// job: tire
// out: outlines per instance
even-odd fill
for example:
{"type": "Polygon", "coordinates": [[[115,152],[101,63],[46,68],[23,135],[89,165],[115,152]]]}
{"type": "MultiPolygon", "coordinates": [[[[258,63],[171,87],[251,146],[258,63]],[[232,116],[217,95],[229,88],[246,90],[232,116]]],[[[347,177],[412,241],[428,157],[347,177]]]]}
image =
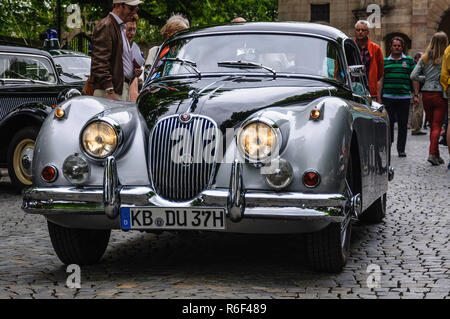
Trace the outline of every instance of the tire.
{"type": "Polygon", "coordinates": [[[341,272],[347,261],[349,253],[352,225],[350,221],[343,237],[341,233],[341,223],[332,223],[324,229],[320,231],[307,234],[307,254],[310,267],[315,271],[322,272],[336,273],[341,272]]]}
{"type": "MultiPolygon", "coordinates": [[[[330,224],[325,228],[317,232],[307,234],[307,253],[309,264],[314,271],[336,273],[341,272],[346,263],[349,255],[352,225],[350,219],[345,231],[341,231],[341,223],[334,222],[330,224]]],[[[350,154],[347,165],[346,179],[349,186],[354,194],[355,188],[355,180],[353,172],[353,161],[355,161],[350,154]]]]}
{"type": "Polygon", "coordinates": [[[361,214],[359,218],[361,221],[368,222],[378,223],[382,221],[386,215],[386,197],[387,197],[386,193],[380,197],[365,211],[361,214]]]}
{"type": "Polygon", "coordinates": [[[31,126],[30,127],[26,127],[17,132],[13,137],[10,143],[7,156],[8,166],[8,171],[11,182],[16,189],[20,191],[24,188],[32,185],[32,164],[35,142],[39,132],[39,127],[31,126]]]}
{"type": "Polygon", "coordinates": [[[74,264],[81,265],[91,265],[97,263],[103,255],[107,247],[109,241],[111,230],[97,230],[77,229],[67,228],[48,221],[47,220],[50,237],[53,247],[59,259],[66,265],[74,264]]]}

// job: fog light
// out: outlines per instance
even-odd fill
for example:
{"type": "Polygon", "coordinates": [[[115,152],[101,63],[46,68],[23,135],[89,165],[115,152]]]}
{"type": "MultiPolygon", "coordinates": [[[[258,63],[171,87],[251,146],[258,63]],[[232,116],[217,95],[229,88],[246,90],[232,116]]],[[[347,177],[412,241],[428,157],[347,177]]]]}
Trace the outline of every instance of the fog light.
{"type": "Polygon", "coordinates": [[[76,185],[85,183],[88,179],[90,174],[90,168],[88,162],[82,157],[77,154],[75,154],[66,158],[63,165],[63,173],[66,179],[71,183],[76,185]]]}
{"type": "Polygon", "coordinates": [[[57,177],[57,170],[54,166],[50,165],[43,167],[43,169],[41,175],[44,180],[49,183],[55,181],[57,177]]]}
{"type": "Polygon", "coordinates": [[[310,171],[306,171],[303,176],[303,182],[306,187],[311,188],[318,186],[320,182],[320,176],[318,172],[311,170],[310,171]]]}
{"type": "Polygon", "coordinates": [[[274,161],[271,163],[271,167],[265,167],[264,169],[273,169],[273,173],[267,174],[265,176],[265,180],[267,184],[271,187],[275,189],[282,189],[288,186],[292,182],[293,178],[293,169],[290,163],[283,159],[279,159],[278,161],[274,161]]]}

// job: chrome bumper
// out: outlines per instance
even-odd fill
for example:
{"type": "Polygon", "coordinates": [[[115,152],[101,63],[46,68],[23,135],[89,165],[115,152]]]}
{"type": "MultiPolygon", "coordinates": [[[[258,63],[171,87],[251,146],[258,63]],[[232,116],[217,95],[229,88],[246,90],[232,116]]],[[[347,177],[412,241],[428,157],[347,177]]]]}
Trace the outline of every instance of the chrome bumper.
{"type": "Polygon", "coordinates": [[[109,158],[105,164],[104,187],[32,187],[24,190],[22,210],[31,214],[54,215],[105,215],[112,219],[117,219],[121,206],[170,207],[221,207],[226,208],[227,217],[234,222],[238,222],[243,218],[284,219],[314,219],[341,222],[353,214],[358,209],[352,206],[352,200],[341,194],[317,194],[244,191],[242,181],[240,163],[234,163],[229,189],[211,189],[203,191],[195,199],[185,202],[174,202],[163,199],[149,186],[120,186],[117,179],[117,172],[114,158],[109,158]]]}

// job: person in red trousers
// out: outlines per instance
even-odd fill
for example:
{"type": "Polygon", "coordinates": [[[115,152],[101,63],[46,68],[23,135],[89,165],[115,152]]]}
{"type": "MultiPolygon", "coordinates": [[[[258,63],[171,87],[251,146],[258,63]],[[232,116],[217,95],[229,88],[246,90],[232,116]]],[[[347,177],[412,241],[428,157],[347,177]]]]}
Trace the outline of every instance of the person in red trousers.
{"type": "MultiPolygon", "coordinates": [[[[440,156],[438,143],[440,134],[447,108],[447,101],[443,95],[443,88],[440,82],[441,71],[442,67],[442,60],[445,50],[448,45],[448,36],[443,32],[439,32],[434,34],[424,54],[411,74],[411,79],[423,83],[422,90],[422,95],[424,110],[431,124],[430,142],[428,162],[435,166],[443,164],[444,160],[440,156]]],[[[417,87],[415,87],[414,103],[418,103],[419,95],[417,87]]]]}

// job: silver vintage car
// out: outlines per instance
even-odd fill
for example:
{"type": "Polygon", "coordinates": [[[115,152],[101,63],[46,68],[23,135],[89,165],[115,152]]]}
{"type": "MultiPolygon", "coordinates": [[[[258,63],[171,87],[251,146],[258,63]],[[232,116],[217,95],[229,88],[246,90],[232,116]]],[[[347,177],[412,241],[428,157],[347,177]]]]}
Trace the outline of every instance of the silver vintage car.
{"type": "Polygon", "coordinates": [[[336,272],[342,270],[348,256],[352,222],[357,219],[379,222],[385,217],[388,182],[393,176],[390,160],[389,121],[384,107],[371,99],[358,49],[353,40],[335,28],[311,23],[247,23],[204,28],[178,33],[161,46],[153,67],[136,103],[126,103],[91,97],[78,97],[60,104],[46,120],[36,142],[33,165],[33,186],[23,192],[23,208],[28,214],[45,214],[54,250],[63,263],[90,264],[98,262],[106,249],[112,229],[156,232],[167,231],[206,231],[248,233],[307,233],[307,250],[311,267],[317,271],[336,272]]]}

